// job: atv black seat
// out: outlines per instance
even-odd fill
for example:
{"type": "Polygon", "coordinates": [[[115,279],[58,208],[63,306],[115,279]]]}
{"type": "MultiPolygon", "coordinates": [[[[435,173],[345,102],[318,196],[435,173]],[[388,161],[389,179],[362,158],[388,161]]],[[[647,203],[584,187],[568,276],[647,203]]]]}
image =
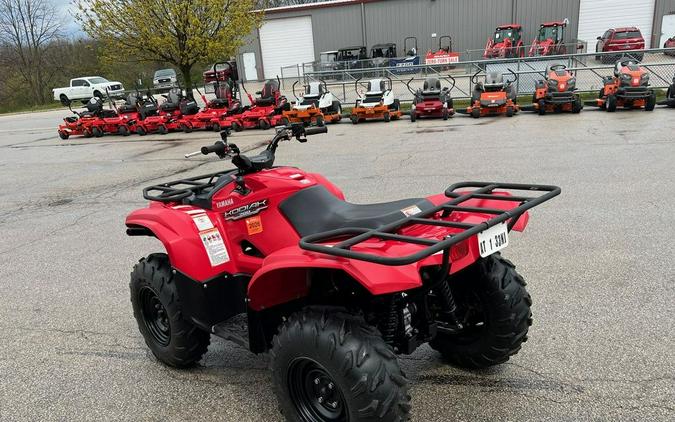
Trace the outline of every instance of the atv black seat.
{"type": "Polygon", "coordinates": [[[362,205],[349,203],[338,198],[322,186],[319,185],[303,189],[292,195],[280,204],[280,210],[293,226],[300,236],[304,236],[337,229],[352,227],[358,228],[375,229],[406,217],[406,210],[424,211],[432,208],[433,204],[427,200],[422,198],[405,199],[392,202],[362,205]]]}

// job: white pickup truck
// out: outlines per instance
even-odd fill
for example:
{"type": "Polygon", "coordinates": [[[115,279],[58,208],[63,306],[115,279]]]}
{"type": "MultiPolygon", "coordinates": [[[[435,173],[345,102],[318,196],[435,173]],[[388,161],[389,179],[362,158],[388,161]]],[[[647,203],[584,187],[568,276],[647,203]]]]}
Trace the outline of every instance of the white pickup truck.
{"type": "Polygon", "coordinates": [[[81,100],[84,104],[93,97],[99,97],[104,98],[107,94],[111,97],[122,97],[124,90],[122,83],[116,81],[112,82],[100,76],[89,76],[70,79],[70,87],[58,88],[53,89],[54,100],[60,101],[65,104],[70,100],[81,100]]]}

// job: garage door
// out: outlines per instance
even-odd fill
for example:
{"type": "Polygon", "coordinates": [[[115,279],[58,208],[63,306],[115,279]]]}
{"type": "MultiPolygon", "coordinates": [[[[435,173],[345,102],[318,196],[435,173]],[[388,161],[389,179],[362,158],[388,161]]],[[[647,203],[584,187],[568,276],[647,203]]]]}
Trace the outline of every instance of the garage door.
{"type": "Polygon", "coordinates": [[[652,34],[652,27],[654,15],[654,6],[655,0],[580,0],[578,39],[588,42],[588,52],[595,52],[596,38],[604,33],[609,28],[636,26],[641,31],[646,43],[646,47],[649,48],[652,34]]]}
{"type": "Polygon", "coordinates": [[[290,66],[314,61],[314,48],[311,16],[267,20],[260,29],[260,36],[264,73],[266,79],[274,78],[278,75],[281,76],[281,67],[290,66]]]}

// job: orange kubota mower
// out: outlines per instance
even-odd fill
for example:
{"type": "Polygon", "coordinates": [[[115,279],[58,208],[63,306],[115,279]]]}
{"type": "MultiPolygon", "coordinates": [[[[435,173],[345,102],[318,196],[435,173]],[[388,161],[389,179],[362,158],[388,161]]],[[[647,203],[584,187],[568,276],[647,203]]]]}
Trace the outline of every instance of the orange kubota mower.
{"type": "Polygon", "coordinates": [[[485,76],[484,82],[478,81],[478,76],[481,70],[475,73],[471,79],[474,86],[470,106],[465,110],[457,110],[458,112],[469,114],[474,118],[478,118],[482,116],[499,115],[504,115],[511,117],[520,110],[516,103],[517,99],[517,92],[514,83],[519,77],[516,73],[509,69],[514,78],[510,80],[505,80],[503,74],[499,72],[488,72],[485,76]]]}
{"type": "Polygon", "coordinates": [[[593,101],[586,102],[587,105],[596,106],[611,112],[616,111],[617,107],[623,107],[628,109],[637,108],[643,108],[647,111],[652,111],[656,104],[656,94],[654,90],[649,87],[649,80],[650,74],[646,69],[640,66],[631,58],[623,57],[617,61],[613,71],[615,75],[603,78],[604,87],[600,90],[598,99],[593,101]]]}
{"type": "Polygon", "coordinates": [[[537,111],[541,116],[547,113],[566,112],[579,113],[583,107],[579,94],[575,92],[576,88],[576,77],[562,64],[556,64],[549,67],[548,71],[544,79],[536,82],[536,89],[533,95],[533,111],[537,111]]]}

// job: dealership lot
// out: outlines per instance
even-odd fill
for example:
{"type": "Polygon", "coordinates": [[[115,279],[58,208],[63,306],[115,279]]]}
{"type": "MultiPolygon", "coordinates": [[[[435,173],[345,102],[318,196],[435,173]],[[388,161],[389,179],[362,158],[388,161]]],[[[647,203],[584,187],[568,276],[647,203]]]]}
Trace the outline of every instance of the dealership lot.
{"type": "MultiPolygon", "coordinates": [[[[438,354],[425,346],[401,361],[412,383],[414,420],[673,420],[675,416],[675,339],[672,334],[675,272],[674,170],[673,110],[659,109],[653,112],[621,111],[611,114],[590,109],[578,115],[533,116],[475,120],[461,116],[444,121],[397,122],[331,126],[327,135],[312,137],[307,144],[287,143],[280,145],[276,162],[320,172],[341,187],[350,201],[359,203],[384,201],[439,192],[455,181],[486,180],[555,184],[563,188],[563,195],[533,210],[527,231],[514,235],[504,255],[513,261],[529,283],[535,321],[523,350],[506,364],[486,371],[465,371],[443,365],[438,354]]],[[[129,271],[138,258],[161,249],[157,240],[125,236],[124,216],[144,204],[141,187],[165,180],[215,171],[229,165],[209,158],[186,160],[181,156],[217,139],[213,132],[59,141],[55,129],[64,111],[0,116],[0,327],[0,420],[279,420],[265,356],[257,356],[216,337],[199,367],[185,371],[166,368],[155,360],[144,345],[131,313],[128,291],[129,271]]],[[[271,132],[255,131],[234,134],[230,140],[243,149],[255,148],[271,136],[271,132]]]]}

